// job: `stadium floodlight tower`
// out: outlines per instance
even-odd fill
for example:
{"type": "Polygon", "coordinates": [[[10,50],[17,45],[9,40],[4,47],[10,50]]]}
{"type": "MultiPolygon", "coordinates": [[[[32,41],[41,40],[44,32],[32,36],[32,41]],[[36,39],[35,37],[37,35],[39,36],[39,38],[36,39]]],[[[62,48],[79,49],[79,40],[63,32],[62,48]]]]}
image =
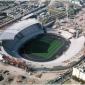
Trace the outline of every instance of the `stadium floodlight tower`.
{"type": "Polygon", "coordinates": [[[5,51],[9,54],[13,56],[15,56],[19,57],[18,53],[18,49],[22,46],[23,46],[24,43],[32,38],[36,37],[37,35],[45,33],[44,32],[43,27],[40,22],[36,19],[35,18],[31,18],[29,19],[25,19],[27,20],[20,21],[16,23],[4,31],[0,37],[0,40],[2,40],[2,45],[5,51]]]}

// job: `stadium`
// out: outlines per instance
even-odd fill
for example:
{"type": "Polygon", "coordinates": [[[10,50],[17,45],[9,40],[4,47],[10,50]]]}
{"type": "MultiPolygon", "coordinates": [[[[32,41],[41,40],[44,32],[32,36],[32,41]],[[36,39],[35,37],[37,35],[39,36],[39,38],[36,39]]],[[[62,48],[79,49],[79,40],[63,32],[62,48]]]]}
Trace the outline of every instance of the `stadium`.
{"type": "Polygon", "coordinates": [[[2,38],[6,39],[8,40],[3,40],[2,44],[7,53],[15,57],[23,57],[25,59],[33,61],[40,62],[50,61],[55,59],[61,55],[67,48],[68,46],[69,48],[69,44],[66,39],[60,36],[56,35],[52,33],[47,33],[44,27],[35,19],[31,19],[23,21],[22,21],[18,23],[11,27],[3,33],[2,38]],[[14,32],[10,34],[10,33],[8,33],[12,36],[8,37],[10,39],[7,39],[7,31],[9,31],[9,29],[11,33],[13,31],[11,30],[13,30],[17,31],[15,30],[19,31],[14,33],[16,34],[13,34],[14,32]],[[27,26],[25,27],[22,27],[24,23],[24,26],[27,26]],[[25,25],[25,24],[29,24],[27,25],[25,25]],[[30,23],[31,22],[33,23],[30,23]],[[18,27],[15,27],[16,26],[18,27]],[[24,29],[21,29],[22,28],[24,29]]]}
{"type": "Polygon", "coordinates": [[[59,34],[57,30],[46,30],[46,29],[38,20],[33,18],[28,18],[30,19],[22,20],[16,23],[9,27],[1,34],[0,39],[2,42],[2,51],[7,55],[20,59],[24,60],[29,64],[36,68],[53,68],[57,66],[62,68],[63,67],[68,65],[68,63],[63,63],[69,60],[76,59],[75,55],[77,55],[83,49],[85,40],[84,36],[82,36],[78,38],[73,38],[73,35],[70,33],[66,31],[62,30],[58,30],[61,31],[61,35],[59,34]]]}

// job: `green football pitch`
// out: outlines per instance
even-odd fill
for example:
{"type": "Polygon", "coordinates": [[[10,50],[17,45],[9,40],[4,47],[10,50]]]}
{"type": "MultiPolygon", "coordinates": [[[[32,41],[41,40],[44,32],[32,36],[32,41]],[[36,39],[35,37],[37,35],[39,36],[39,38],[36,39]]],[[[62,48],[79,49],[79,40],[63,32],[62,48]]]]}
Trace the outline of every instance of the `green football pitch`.
{"type": "Polygon", "coordinates": [[[34,56],[38,56],[36,57],[43,59],[48,59],[55,55],[58,51],[62,48],[63,44],[62,38],[56,36],[56,37],[49,34],[42,34],[44,35],[40,35],[35,38],[36,39],[33,39],[26,43],[24,48],[22,49],[24,49],[24,53],[28,55],[29,56],[33,56],[31,57],[37,58],[34,56]]]}

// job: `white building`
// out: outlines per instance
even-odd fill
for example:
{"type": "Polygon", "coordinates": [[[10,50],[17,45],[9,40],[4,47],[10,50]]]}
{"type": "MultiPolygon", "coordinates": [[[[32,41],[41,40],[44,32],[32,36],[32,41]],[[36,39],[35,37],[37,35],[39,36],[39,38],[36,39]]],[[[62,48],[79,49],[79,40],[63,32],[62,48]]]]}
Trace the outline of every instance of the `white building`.
{"type": "Polygon", "coordinates": [[[73,76],[81,80],[85,81],[85,67],[74,67],[73,69],[72,76],[73,76]]]}

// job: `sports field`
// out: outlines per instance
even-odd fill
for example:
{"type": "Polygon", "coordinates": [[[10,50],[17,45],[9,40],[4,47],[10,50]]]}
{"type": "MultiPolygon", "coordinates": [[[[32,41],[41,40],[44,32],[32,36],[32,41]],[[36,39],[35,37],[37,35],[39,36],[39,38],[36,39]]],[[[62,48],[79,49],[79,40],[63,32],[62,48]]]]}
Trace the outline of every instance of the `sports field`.
{"type": "Polygon", "coordinates": [[[36,57],[40,59],[46,59],[46,60],[52,57],[61,49],[64,44],[62,40],[63,39],[59,37],[54,35],[48,34],[43,34],[36,37],[36,38],[31,40],[25,44],[23,49],[22,49],[24,53],[28,55],[29,56],[36,58],[36,57]]]}

